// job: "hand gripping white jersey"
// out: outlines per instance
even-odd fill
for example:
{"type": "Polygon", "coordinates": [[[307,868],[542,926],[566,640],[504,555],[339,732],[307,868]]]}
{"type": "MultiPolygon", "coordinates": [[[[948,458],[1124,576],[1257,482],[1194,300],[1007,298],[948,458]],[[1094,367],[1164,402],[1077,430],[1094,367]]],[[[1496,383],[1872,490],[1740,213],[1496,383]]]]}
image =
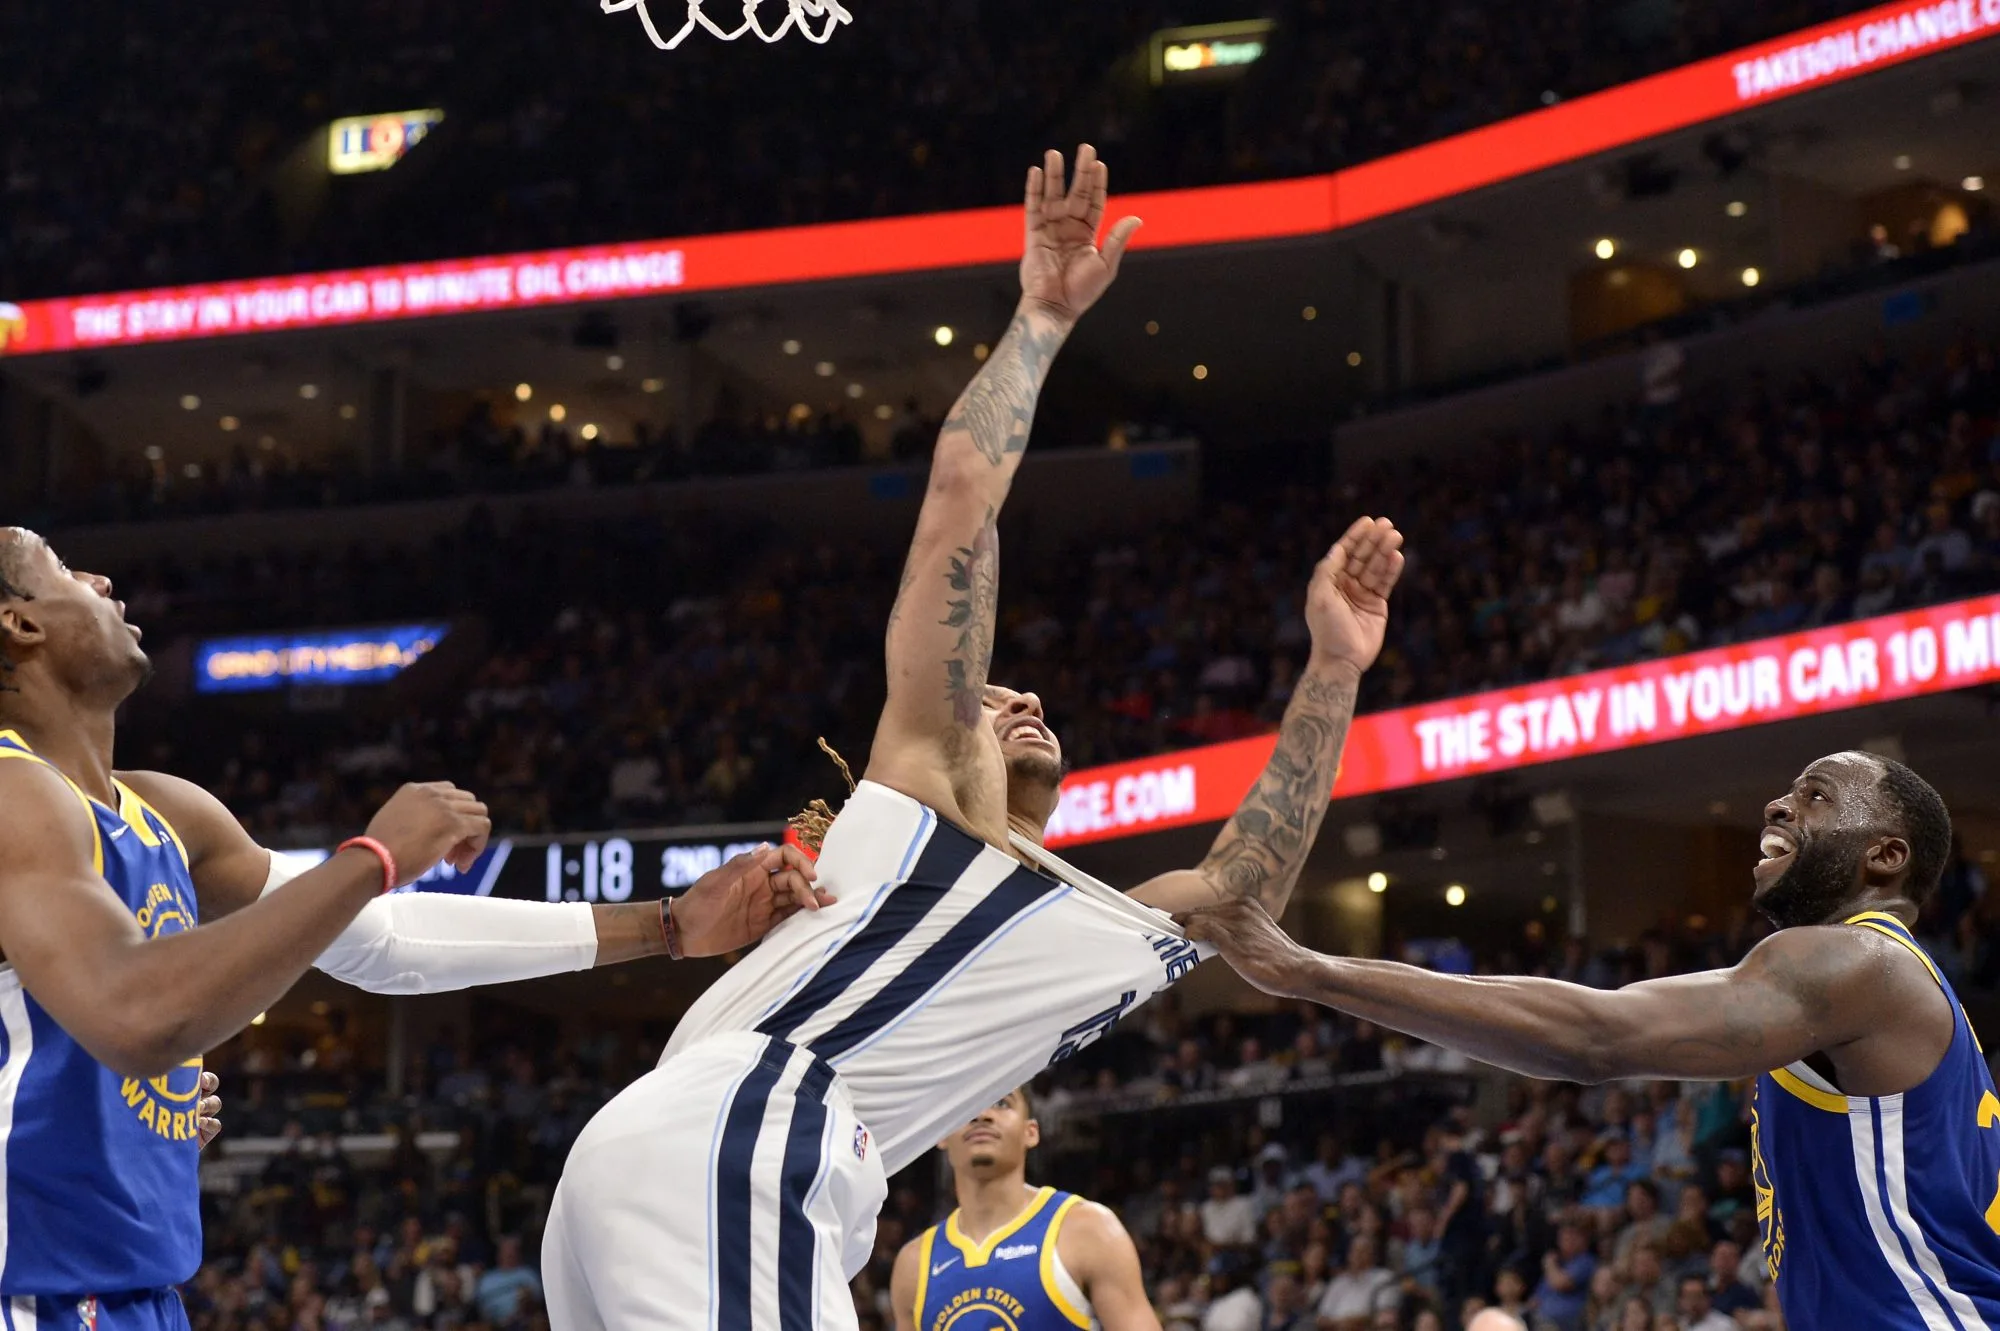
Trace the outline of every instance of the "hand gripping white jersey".
{"type": "Polygon", "coordinates": [[[788,919],[710,989],[682,1020],[660,1064],[607,1104],[577,1138],[553,1198],[544,1240],[543,1276],[552,1331],[853,1331],[858,1322],[846,1282],[868,1262],[887,1179],[1000,1095],[1102,1036],[1119,1018],[1193,968],[1204,955],[1162,914],[1130,900],[1017,837],[1016,849],[1051,872],[1037,872],[887,787],[863,782],[832,827],[819,860],[819,880],[838,904],[788,919]]]}
{"type": "Polygon", "coordinates": [[[1190,971],[1209,951],[1188,941],[1168,916],[1132,900],[1019,837],[1014,844],[1051,872],[1037,872],[897,791],[864,780],[849,799],[826,837],[818,863],[818,884],[839,899],[833,907],[790,917],[700,998],[677,1027],[662,1062],[718,1033],[754,1031],[806,1049],[830,1065],[847,1089],[856,1117],[873,1135],[888,1173],[902,1169],[987,1103],[1100,1037],[1124,1015],[1190,971]]]}

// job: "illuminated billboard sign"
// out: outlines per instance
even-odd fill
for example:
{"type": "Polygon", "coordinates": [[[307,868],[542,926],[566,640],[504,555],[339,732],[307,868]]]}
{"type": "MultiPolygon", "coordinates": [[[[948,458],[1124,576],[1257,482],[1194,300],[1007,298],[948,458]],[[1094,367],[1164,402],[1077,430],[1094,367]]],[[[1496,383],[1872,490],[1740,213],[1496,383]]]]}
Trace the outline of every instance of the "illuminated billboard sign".
{"type": "MultiPolygon", "coordinates": [[[[635,900],[656,900],[688,889],[703,875],[736,856],[776,842],[786,829],[775,824],[714,829],[733,833],[726,838],[701,832],[631,832],[568,837],[548,841],[495,839],[465,872],[442,862],[403,890],[552,902],[618,903],[635,900]]],[[[329,851],[316,849],[281,852],[292,868],[301,872],[326,861],[329,851]]]]}
{"type": "MultiPolygon", "coordinates": [[[[1344,798],[1490,773],[2000,681],[2000,595],[1982,598],[1358,717],[1353,723],[1332,798],[1344,798]]],[[[1263,736],[1075,772],[1066,778],[1047,844],[1076,844],[1228,818],[1262,771],[1275,746],[1274,736],[1263,736]]]]}
{"type": "Polygon", "coordinates": [[[202,641],[195,652],[195,689],[202,693],[249,692],[281,688],[296,684],[338,685],[378,683],[394,677],[436,646],[449,629],[444,625],[404,625],[341,631],[235,637],[202,641]]]}
{"type": "MultiPolygon", "coordinates": [[[[25,302],[0,318],[0,353],[30,354],[698,291],[716,291],[1015,262],[1020,252],[1018,209],[993,208],[359,269],[25,302]]],[[[1326,175],[1122,196],[1117,207],[1147,220],[1134,243],[1155,250],[1323,234],[1585,158],[2000,33],[2000,0],[1899,0],[1891,4],[1326,175]]]]}
{"type": "Polygon", "coordinates": [[[1245,69],[1265,54],[1273,23],[1261,19],[1230,23],[1170,29],[1155,34],[1151,42],[1151,72],[1154,85],[1217,81],[1240,76],[1245,69]]]}
{"type": "Polygon", "coordinates": [[[425,109],[337,119],[329,126],[329,170],[335,174],[354,174],[388,169],[430,132],[445,117],[442,109],[425,109]]]}

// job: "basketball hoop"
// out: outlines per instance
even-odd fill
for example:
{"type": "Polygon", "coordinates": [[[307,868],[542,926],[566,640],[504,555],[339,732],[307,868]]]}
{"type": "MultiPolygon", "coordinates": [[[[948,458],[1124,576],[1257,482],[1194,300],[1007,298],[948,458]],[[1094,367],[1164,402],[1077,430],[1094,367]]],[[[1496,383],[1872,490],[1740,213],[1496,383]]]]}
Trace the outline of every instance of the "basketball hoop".
{"type": "Polygon", "coordinates": [[[764,0],[742,0],[742,22],[733,29],[725,29],[705,14],[702,0],[685,0],[687,11],[685,22],[673,36],[663,39],[648,10],[648,0],[601,0],[602,11],[608,14],[636,8],[651,42],[663,50],[673,50],[699,26],[723,41],[732,41],[750,32],[768,44],[778,41],[794,26],[807,40],[823,45],[837,26],[852,22],[852,14],[837,0],[783,0],[787,11],[773,29],[768,30],[760,20],[759,9],[764,0]],[[814,22],[824,20],[816,29],[814,22]]]}

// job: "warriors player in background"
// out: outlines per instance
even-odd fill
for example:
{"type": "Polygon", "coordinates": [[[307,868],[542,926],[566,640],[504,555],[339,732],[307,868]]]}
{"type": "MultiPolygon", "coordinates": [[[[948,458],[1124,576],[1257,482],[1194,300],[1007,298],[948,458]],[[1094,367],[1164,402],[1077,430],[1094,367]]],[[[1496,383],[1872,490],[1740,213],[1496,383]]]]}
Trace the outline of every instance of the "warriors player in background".
{"type": "Polygon", "coordinates": [[[1904,764],[1852,751],[1817,760],[1768,806],[1751,903],[1778,928],[1733,968],[1642,982],[1610,993],[1543,978],[1449,976],[1390,962],[1320,956],[1293,943],[1254,901],[1230,902],[1186,917],[1190,935],[1213,941],[1236,969],[1266,992],[1306,998],[1524,1075],[1594,1083],[1637,1077],[1705,1081],[1757,1078],[1752,1118],[1753,1173],[1766,1258],[1789,1327],[1961,1331],[2000,1326],[2000,1102],[1965,1011],[1909,930],[1950,857],[1951,821],[1939,794],[1904,764]]]}
{"type": "Polygon", "coordinates": [[[444,859],[468,869],[488,839],[485,807],[445,782],[403,787],[366,830],[319,867],[297,874],[257,845],[206,791],[159,773],[113,771],[115,711],[149,675],[149,663],[106,578],[70,571],[37,535],[0,528],[0,1013],[0,1310],[10,1331],[73,1326],[86,1305],[99,1331],[186,1327],[175,1286],[193,1277],[202,1251],[196,1150],[217,1130],[213,1080],[200,1057],[278,1000],[310,965],[379,992],[418,992],[541,974],[658,951],[717,952],[746,945],[791,908],[816,906],[805,860],[770,848],[731,863],[677,903],[592,908],[382,892],[413,880],[444,859]]]}
{"type": "Polygon", "coordinates": [[[944,1331],[975,1311],[989,1309],[1019,1331],[1061,1331],[1098,1326],[1104,1331],[1160,1331],[1160,1323],[1148,1301],[1136,1246],[1115,1215],[1103,1206],[1050,1187],[1032,1188],[1026,1181],[1027,1153],[1042,1140],[1026,1087],[1009,1092],[939,1144],[952,1168],[957,1208],[944,1220],[904,1246],[896,1261],[890,1288],[897,1331],[944,1331]]]}
{"type": "Polygon", "coordinates": [[[1281,914],[1326,808],[1361,674],[1381,650],[1389,593],[1402,567],[1399,535],[1387,521],[1357,521],[1314,572],[1305,607],[1313,641],[1269,765],[1200,866],[1153,880],[1128,897],[1071,869],[1039,846],[1062,776],[1062,751],[1035,695],[988,684],[999,573],[997,525],[1050,365],[1080,316],[1109,288],[1137,219],[1117,223],[1099,250],[1107,172],[1086,146],[1066,191],[1060,153],[1029,173],[1021,300],[1011,325],[943,425],[886,642],[888,690],[866,776],[824,836],[818,879],[840,904],[786,921],[697,1001],[676,1030],[661,1064],[602,1109],[573,1147],[551,1207],[542,1267],[553,1330],[794,1331],[856,1325],[847,1281],[868,1259],[887,1177],[1054,1060],[1075,1052],[1200,959],[1166,913],[1249,895],[1281,914]]]}

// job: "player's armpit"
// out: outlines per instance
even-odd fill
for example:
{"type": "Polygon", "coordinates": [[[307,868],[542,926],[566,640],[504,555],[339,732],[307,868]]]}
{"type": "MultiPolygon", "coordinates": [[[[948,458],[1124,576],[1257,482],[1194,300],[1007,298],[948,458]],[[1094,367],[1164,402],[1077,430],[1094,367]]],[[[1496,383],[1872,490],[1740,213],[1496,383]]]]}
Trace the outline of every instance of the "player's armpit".
{"type": "Polygon", "coordinates": [[[1058,1241],[1059,1255],[1090,1301],[1093,1318],[1103,1331],[1161,1331],[1161,1324],[1146,1295],[1143,1274],[1135,1243],[1114,1214],[1100,1204],[1081,1200],[1066,1217],[1058,1241]]]}
{"type": "Polygon", "coordinates": [[[916,1307],[921,1247],[920,1241],[914,1240],[905,1244],[898,1255],[892,1271],[891,1292],[895,1331],[916,1331],[916,1307]]]}
{"type": "Polygon", "coordinates": [[[270,879],[270,852],[258,844],[232,813],[210,792],[181,778],[151,771],[120,772],[119,779],[157,810],[172,827],[186,849],[201,918],[212,922],[257,901],[270,879]]]}

